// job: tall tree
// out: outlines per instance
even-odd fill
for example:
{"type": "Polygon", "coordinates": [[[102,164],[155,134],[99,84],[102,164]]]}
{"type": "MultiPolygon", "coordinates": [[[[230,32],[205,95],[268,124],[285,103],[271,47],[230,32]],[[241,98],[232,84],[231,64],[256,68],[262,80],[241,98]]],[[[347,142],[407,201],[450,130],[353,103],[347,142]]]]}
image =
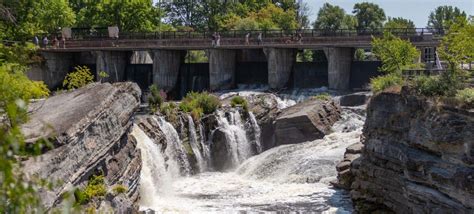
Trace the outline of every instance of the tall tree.
{"type": "Polygon", "coordinates": [[[467,17],[465,12],[460,10],[459,8],[450,6],[440,6],[435,9],[435,10],[431,12],[428,18],[428,22],[427,27],[432,28],[444,30],[442,29],[448,29],[453,22],[459,17],[466,19],[467,17]]]}
{"type": "Polygon", "coordinates": [[[140,0],[128,1],[124,0],[118,1],[75,1],[70,5],[76,10],[77,16],[77,26],[84,27],[95,27],[118,26],[121,31],[133,32],[146,31],[152,31],[156,29],[160,21],[160,12],[159,8],[153,7],[153,0],[140,0]]]}
{"type": "Polygon", "coordinates": [[[416,33],[415,25],[414,24],[411,20],[405,19],[401,17],[393,18],[389,17],[387,22],[384,25],[385,32],[386,31],[402,33],[416,33]]]}
{"type": "Polygon", "coordinates": [[[385,13],[383,9],[378,6],[379,5],[372,3],[365,2],[361,3],[358,3],[354,5],[353,12],[358,22],[358,29],[366,30],[364,29],[374,30],[380,28],[382,28],[383,24],[383,23],[386,19],[385,13]]]}
{"type": "Polygon", "coordinates": [[[69,6],[67,0],[58,0],[54,1],[44,0],[7,0],[2,2],[3,17],[0,21],[0,29],[2,29],[0,36],[7,37],[13,40],[28,40],[35,34],[52,32],[57,30],[62,27],[67,27],[72,26],[75,20],[75,15],[73,11],[69,6]]]}
{"type": "Polygon", "coordinates": [[[313,25],[315,29],[316,28],[319,29],[332,30],[336,30],[341,28],[345,16],[346,16],[345,12],[342,8],[338,6],[334,6],[328,3],[325,3],[322,8],[318,11],[317,18],[313,25]]]}

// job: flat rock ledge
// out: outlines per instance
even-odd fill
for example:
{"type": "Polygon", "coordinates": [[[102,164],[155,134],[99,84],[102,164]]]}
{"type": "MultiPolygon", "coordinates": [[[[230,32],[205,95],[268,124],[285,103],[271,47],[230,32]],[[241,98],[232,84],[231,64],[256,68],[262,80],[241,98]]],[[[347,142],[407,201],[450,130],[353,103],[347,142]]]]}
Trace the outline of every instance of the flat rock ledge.
{"type": "Polygon", "coordinates": [[[42,202],[48,210],[59,205],[62,201],[61,194],[72,191],[76,188],[85,186],[92,175],[100,173],[104,175],[108,193],[106,198],[94,204],[95,208],[108,207],[118,213],[132,212],[137,210],[138,192],[138,184],[141,167],[140,153],[136,146],[136,142],[130,139],[128,135],[132,122],[132,117],[140,102],[141,91],[136,83],[129,83],[101,84],[95,83],[82,88],[56,95],[30,105],[30,121],[22,127],[27,142],[32,144],[41,139],[49,139],[55,146],[38,157],[26,159],[23,163],[23,171],[29,175],[43,178],[54,184],[51,190],[40,190],[42,202]],[[114,186],[119,184],[127,187],[127,193],[116,196],[109,194],[114,186]]]}
{"type": "Polygon", "coordinates": [[[341,110],[340,106],[331,100],[311,99],[297,104],[291,107],[282,110],[282,113],[277,118],[275,122],[275,135],[276,145],[305,142],[323,138],[327,134],[331,132],[331,127],[340,117],[341,110]]]}

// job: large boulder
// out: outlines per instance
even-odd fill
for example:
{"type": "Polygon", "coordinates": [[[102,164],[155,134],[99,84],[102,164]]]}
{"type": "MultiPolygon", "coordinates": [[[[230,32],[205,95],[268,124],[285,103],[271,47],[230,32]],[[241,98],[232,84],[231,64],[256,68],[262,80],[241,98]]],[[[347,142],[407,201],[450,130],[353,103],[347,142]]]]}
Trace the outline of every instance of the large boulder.
{"type": "Polygon", "coordinates": [[[276,145],[299,143],[322,138],[331,131],[332,126],[340,117],[341,109],[338,104],[331,100],[314,99],[311,99],[282,110],[282,113],[277,118],[275,122],[275,135],[276,145]]]}
{"type": "Polygon", "coordinates": [[[362,139],[364,147],[356,165],[353,161],[351,171],[354,177],[351,187],[351,196],[359,213],[368,213],[388,210],[397,213],[474,213],[474,207],[474,131],[474,114],[472,110],[459,108],[436,102],[415,95],[404,88],[401,93],[383,92],[373,97],[368,105],[367,116],[362,139]]]}
{"type": "MultiPolygon", "coordinates": [[[[72,191],[74,188],[86,185],[92,174],[102,173],[105,177],[105,182],[110,193],[112,187],[119,184],[127,187],[126,198],[131,206],[123,207],[117,212],[130,212],[137,209],[138,193],[138,183],[141,166],[140,154],[136,147],[136,143],[127,136],[132,123],[131,119],[140,102],[141,91],[135,83],[98,84],[96,83],[70,92],[66,92],[32,104],[30,108],[30,121],[22,127],[27,143],[34,144],[40,139],[50,139],[54,147],[35,158],[29,158],[23,162],[23,171],[28,174],[38,176],[54,183],[52,190],[40,190],[42,202],[47,209],[51,208],[61,203],[63,193],[72,191]]],[[[111,198],[109,202],[105,201],[99,202],[114,204],[111,198]]]]}

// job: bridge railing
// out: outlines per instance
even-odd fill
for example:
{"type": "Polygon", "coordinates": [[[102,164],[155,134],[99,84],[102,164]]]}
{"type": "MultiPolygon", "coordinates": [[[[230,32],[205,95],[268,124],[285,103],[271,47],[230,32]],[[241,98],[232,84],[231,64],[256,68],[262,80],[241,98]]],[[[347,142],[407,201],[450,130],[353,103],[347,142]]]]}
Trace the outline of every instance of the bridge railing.
{"type": "MultiPolygon", "coordinates": [[[[444,34],[444,30],[431,28],[380,28],[378,29],[339,29],[335,30],[327,29],[306,29],[284,30],[240,30],[222,31],[218,32],[222,38],[245,38],[246,33],[250,33],[250,37],[254,39],[261,33],[263,38],[287,38],[291,39],[292,36],[296,38],[296,35],[300,35],[304,38],[315,37],[345,37],[368,36],[381,36],[385,32],[390,32],[395,35],[403,37],[416,36],[440,36],[444,34]]],[[[175,39],[211,39],[214,32],[210,31],[159,31],[155,32],[119,32],[119,39],[142,40],[175,39]]],[[[108,33],[107,28],[72,28],[72,40],[94,40],[113,39],[108,37],[108,33]]],[[[52,37],[60,37],[60,33],[48,36],[52,37]]]]}

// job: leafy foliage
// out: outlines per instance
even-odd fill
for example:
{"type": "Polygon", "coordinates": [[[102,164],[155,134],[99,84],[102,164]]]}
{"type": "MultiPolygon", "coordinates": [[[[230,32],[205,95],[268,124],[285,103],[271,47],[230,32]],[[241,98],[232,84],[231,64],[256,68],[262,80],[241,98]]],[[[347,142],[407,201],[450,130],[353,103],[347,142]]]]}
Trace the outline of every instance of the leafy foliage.
{"type": "Polygon", "coordinates": [[[248,104],[247,100],[244,100],[246,99],[240,96],[235,96],[233,97],[232,97],[231,101],[231,105],[232,107],[241,106],[244,110],[248,111],[248,104]]]}
{"type": "Polygon", "coordinates": [[[338,6],[334,6],[328,3],[325,3],[318,13],[317,18],[313,25],[314,28],[321,29],[329,30],[348,29],[354,29],[357,25],[357,21],[351,16],[345,13],[345,12],[342,8],[338,6]]]}
{"type": "Polygon", "coordinates": [[[115,185],[112,190],[113,190],[113,192],[117,195],[126,193],[128,191],[126,186],[122,185],[115,185]]]}
{"type": "Polygon", "coordinates": [[[200,92],[202,93],[195,92],[191,92],[186,95],[186,96],[182,101],[179,106],[180,110],[184,111],[185,112],[194,112],[195,116],[199,118],[204,114],[210,114],[216,111],[221,105],[220,101],[217,96],[212,95],[207,92],[200,92]]]}
{"type": "Polygon", "coordinates": [[[468,63],[474,61],[474,23],[469,23],[466,19],[462,18],[457,18],[456,22],[452,23],[448,31],[447,35],[444,36],[442,42],[441,47],[438,49],[441,57],[449,63],[451,70],[456,69],[457,65],[461,63],[468,63]]]}
{"type": "Polygon", "coordinates": [[[90,70],[87,66],[76,66],[74,71],[70,73],[67,74],[63,82],[63,87],[67,88],[69,90],[76,89],[87,85],[88,84],[93,82],[94,77],[92,74],[90,70]]]}
{"type": "Polygon", "coordinates": [[[467,88],[460,90],[457,91],[455,98],[460,101],[464,104],[468,105],[469,106],[474,107],[474,88],[470,87],[472,88],[467,88]]]}
{"type": "Polygon", "coordinates": [[[383,9],[378,6],[379,5],[372,3],[364,2],[362,3],[357,3],[354,5],[353,12],[354,13],[358,23],[358,29],[367,29],[374,30],[382,27],[383,23],[386,19],[385,13],[383,9]]]}
{"type": "Polygon", "coordinates": [[[404,82],[402,77],[398,74],[394,73],[390,73],[392,74],[389,74],[377,77],[371,79],[370,83],[372,91],[376,93],[381,92],[389,88],[403,85],[404,82]]]}
{"type": "Polygon", "coordinates": [[[389,17],[388,16],[388,21],[384,24],[384,28],[386,29],[395,30],[399,30],[406,29],[405,32],[408,33],[412,34],[416,33],[416,31],[414,23],[410,20],[400,17],[393,18],[389,17]]]}
{"type": "Polygon", "coordinates": [[[99,78],[99,82],[102,82],[102,80],[109,77],[109,74],[108,73],[104,71],[100,71],[98,74],[99,78]]]}
{"type": "Polygon", "coordinates": [[[155,30],[160,23],[160,18],[162,13],[160,9],[153,6],[153,0],[134,0],[132,1],[71,1],[71,5],[77,14],[77,25],[84,27],[91,27],[118,26],[121,31],[132,32],[146,32],[155,30]]]}
{"type": "Polygon", "coordinates": [[[178,109],[175,103],[171,102],[166,102],[168,103],[163,103],[160,108],[160,112],[164,115],[166,116],[167,120],[172,122],[176,122],[178,119],[177,114],[178,116],[178,109]]]}
{"type": "Polygon", "coordinates": [[[161,106],[163,102],[163,98],[161,97],[160,92],[157,86],[155,85],[151,85],[149,89],[150,89],[150,94],[148,97],[148,101],[150,108],[152,112],[156,112],[161,106]]]}
{"type": "Polygon", "coordinates": [[[53,32],[57,31],[59,27],[69,27],[73,25],[75,21],[75,14],[69,6],[67,0],[58,0],[54,1],[46,0],[19,0],[17,1],[2,1],[2,5],[7,9],[9,14],[12,14],[9,19],[0,19],[0,28],[2,31],[0,37],[23,41],[30,40],[35,35],[40,33],[53,32]]]}
{"type": "Polygon", "coordinates": [[[375,55],[382,61],[382,66],[380,70],[386,73],[392,73],[397,72],[401,73],[402,69],[415,68],[418,66],[415,62],[419,57],[420,54],[416,48],[409,42],[396,37],[389,33],[385,33],[383,38],[373,38],[372,45],[373,49],[372,50],[375,55]]]}
{"type": "Polygon", "coordinates": [[[313,99],[325,101],[327,101],[331,100],[331,96],[327,93],[323,93],[313,96],[313,99]]]}
{"type": "Polygon", "coordinates": [[[87,203],[91,201],[92,199],[97,198],[103,197],[106,195],[107,191],[107,187],[105,185],[104,175],[93,175],[88,182],[87,186],[83,189],[78,188],[74,191],[74,195],[76,200],[76,203],[82,205],[87,203]]]}
{"type": "Polygon", "coordinates": [[[445,29],[450,28],[451,24],[456,21],[456,19],[460,18],[462,19],[466,19],[467,17],[465,12],[460,10],[459,8],[450,6],[439,6],[433,11],[429,15],[427,27],[432,28],[441,29],[445,29]]]}

